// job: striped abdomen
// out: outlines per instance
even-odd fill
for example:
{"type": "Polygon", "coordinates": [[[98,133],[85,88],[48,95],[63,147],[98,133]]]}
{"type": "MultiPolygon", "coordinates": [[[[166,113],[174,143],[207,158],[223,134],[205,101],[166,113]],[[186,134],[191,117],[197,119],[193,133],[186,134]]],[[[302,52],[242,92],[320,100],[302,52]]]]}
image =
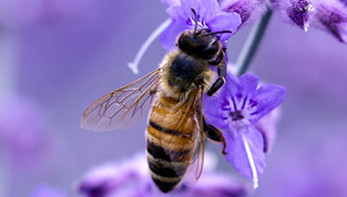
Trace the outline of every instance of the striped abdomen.
{"type": "Polygon", "coordinates": [[[150,115],[148,128],[147,129],[147,150],[148,162],[152,178],[161,191],[166,192],[172,190],[182,179],[193,159],[195,151],[196,132],[196,123],[194,119],[195,108],[194,104],[188,102],[178,105],[177,101],[169,97],[162,97],[157,100],[150,115]]]}

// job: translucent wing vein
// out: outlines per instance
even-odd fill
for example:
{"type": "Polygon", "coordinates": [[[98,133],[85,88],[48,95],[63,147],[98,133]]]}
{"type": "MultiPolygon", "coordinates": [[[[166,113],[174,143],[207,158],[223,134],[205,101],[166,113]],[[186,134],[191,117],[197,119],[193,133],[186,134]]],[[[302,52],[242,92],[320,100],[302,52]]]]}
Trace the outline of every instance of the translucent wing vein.
{"type": "Polygon", "coordinates": [[[158,69],[133,82],[102,97],[89,106],[82,115],[81,124],[81,128],[99,131],[105,131],[114,129],[125,128],[146,115],[147,115],[151,105],[155,99],[152,90],[156,90],[159,79],[159,67],[158,69]]]}

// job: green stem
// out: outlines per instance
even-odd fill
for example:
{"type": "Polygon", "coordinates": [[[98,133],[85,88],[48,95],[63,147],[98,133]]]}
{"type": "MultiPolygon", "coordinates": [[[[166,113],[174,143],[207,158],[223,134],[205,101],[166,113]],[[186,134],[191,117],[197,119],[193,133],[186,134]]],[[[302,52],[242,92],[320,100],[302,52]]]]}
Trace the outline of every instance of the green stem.
{"type": "Polygon", "coordinates": [[[261,20],[253,27],[249,35],[243,48],[242,49],[240,54],[236,62],[237,73],[237,77],[245,73],[249,68],[251,62],[254,57],[257,50],[264,35],[264,34],[269,22],[272,15],[272,10],[268,9],[266,13],[262,16],[261,20]]]}

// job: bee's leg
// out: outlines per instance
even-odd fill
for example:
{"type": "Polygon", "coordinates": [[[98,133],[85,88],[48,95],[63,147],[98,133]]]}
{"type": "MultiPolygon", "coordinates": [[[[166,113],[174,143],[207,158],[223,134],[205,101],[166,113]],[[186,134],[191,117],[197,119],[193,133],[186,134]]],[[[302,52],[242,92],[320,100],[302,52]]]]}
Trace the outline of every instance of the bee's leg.
{"type": "Polygon", "coordinates": [[[225,61],[223,59],[223,61],[220,65],[219,63],[218,70],[218,76],[219,76],[217,80],[214,83],[209,90],[208,89],[207,95],[211,96],[223,86],[225,82],[225,79],[227,70],[227,66],[225,61]]]}
{"type": "Polygon", "coordinates": [[[211,65],[219,65],[222,61],[224,59],[225,53],[225,48],[221,51],[220,52],[217,56],[216,59],[213,60],[208,62],[210,66],[211,65]]]}
{"type": "Polygon", "coordinates": [[[149,93],[151,96],[157,93],[158,91],[158,85],[153,86],[155,87],[150,88],[149,93]]]}
{"type": "Polygon", "coordinates": [[[225,138],[223,136],[222,132],[218,129],[212,125],[207,123],[206,122],[204,118],[203,121],[204,131],[207,137],[211,140],[216,142],[224,144],[223,145],[223,147],[222,154],[226,154],[225,148],[226,150],[226,145],[225,138]]]}
{"type": "Polygon", "coordinates": [[[152,95],[156,94],[157,93],[157,89],[156,88],[154,89],[149,90],[149,94],[152,95]]]}

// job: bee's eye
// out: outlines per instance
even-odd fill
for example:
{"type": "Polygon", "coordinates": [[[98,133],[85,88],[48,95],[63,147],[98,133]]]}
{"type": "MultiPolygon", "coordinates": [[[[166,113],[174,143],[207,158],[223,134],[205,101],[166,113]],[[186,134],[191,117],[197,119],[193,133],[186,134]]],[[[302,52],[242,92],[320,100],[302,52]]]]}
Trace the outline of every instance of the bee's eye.
{"type": "Polygon", "coordinates": [[[215,41],[214,43],[210,45],[203,50],[203,58],[207,59],[211,59],[215,56],[218,51],[218,46],[215,41]]]}

